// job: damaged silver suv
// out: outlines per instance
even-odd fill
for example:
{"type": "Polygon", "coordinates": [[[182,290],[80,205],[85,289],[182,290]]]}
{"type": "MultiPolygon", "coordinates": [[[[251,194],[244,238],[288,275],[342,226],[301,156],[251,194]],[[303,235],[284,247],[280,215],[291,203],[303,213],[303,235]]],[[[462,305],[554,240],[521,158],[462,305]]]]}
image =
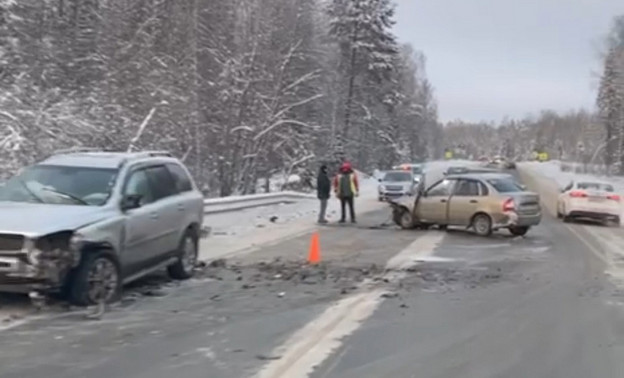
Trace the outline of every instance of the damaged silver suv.
{"type": "Polygon", "coordinates": [[[194,183],[187,169],[167,152],[152,151],[131,153],[117,152],[72,151],[56,154],[42,162],[26,168],[0,188],[0,291],[29,293],[38,295],[56,291],[64,293],[75,305],[87,305],[116,299],[122,285],[165,267],[174,279],[186,279],[192,276],[198,254],[198,246],[204,211],[203,196],[194,183]]]}

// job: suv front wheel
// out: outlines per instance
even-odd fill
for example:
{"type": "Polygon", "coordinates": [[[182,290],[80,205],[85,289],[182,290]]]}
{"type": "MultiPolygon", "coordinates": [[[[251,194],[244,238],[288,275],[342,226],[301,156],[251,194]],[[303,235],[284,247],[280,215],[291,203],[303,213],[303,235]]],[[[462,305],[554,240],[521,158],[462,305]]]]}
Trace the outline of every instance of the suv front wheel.
{"type": "Polygon", "coordinates": [[[185,233],[181,240],[178,251],[179,251],[178,261],[168,267],[168,273],[172,278],[181,280],[191,278],[193,274],[197,262],[198,254],[198,239],[195,233],[190,229],[185,232],[185,233]]]}
{"type": "Polygon", "coordinates": [[[74,273],[69,283],[69,298],[72,303],[76,305],[83,306],[93,305],[103,302],[108,303],[113,302],[118,298],[121,289],[120,268],[116,259],[109,253],[105,250],[84,252],[80,264],[74,273]]]}

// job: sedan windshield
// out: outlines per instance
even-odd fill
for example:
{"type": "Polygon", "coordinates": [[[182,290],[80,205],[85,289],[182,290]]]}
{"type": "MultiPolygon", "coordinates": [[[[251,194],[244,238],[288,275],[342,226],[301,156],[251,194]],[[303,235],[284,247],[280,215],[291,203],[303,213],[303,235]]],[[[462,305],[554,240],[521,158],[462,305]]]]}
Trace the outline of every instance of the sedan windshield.
{"type": "Polygon", "coordinates": [[[410,173],[402,172],[388,172],[384,177],[383,181],[390,182],[408,182],[412,180],[412,176],[410,173]]]}
{"type": "Polygon", "coordinates": [[[77,167],[38,165],[26,169],[6,182],[0,191],[0,201],[25,202],[98,206],[105,204],[109,198],[117,176],[117,170],[86,167],[77,167]]]}
{"type": "Polygon", "coordinates": [[[503,193],[520,192],[524,191],[522,187],[515,180],[511,178],[501,178],[499,179],[488,179],[487,182],[495,188],[499,193],[503,193]]]}
{"type": "Polygon", "coordinates": [[[608,184],[607,184],[592,182],[581,182],[577,184],[578,189],[585,190],[596,190],[610,192],[614,192],[614,187],[608,184]]]}

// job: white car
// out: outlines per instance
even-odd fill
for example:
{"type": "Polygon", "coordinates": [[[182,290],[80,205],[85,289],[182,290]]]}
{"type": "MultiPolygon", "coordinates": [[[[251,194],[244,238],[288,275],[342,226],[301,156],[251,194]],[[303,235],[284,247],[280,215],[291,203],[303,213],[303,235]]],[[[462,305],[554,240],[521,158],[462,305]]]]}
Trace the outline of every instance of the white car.
{"type": "Polygon", "coordinates": [[[590,181],[583,180],[575,182],[571,182],[568,186],[561,190],[557,204],[557,216],[567,222],[578,219],[595,220],[605,223],[612,222],[618,225],[620,224],[620,215],[622,211],[620,200],[620,196],[616,194],[612,185],[608,183],[597,181],[590,181]]]}

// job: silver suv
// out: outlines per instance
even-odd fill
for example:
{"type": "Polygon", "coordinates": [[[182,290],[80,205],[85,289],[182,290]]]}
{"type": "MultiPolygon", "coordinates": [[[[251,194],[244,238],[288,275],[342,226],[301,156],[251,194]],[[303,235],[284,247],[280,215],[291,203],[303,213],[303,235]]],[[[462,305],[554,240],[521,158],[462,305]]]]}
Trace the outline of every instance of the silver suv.
{"type": "Polygon", "coordinates": [[[114,152],[72,152],[57,154],[42,162],[26,168],[8,181],[0,190],[0,291],[38,294],[60,290],[76,305],[87,305],[116,299],[122,285],[165,267],[174,279],[191,278],[198,255],[198,247],[204,212],[203,197],[183,164],[166,152],[151,151],[134,153],[114,152]]]}

